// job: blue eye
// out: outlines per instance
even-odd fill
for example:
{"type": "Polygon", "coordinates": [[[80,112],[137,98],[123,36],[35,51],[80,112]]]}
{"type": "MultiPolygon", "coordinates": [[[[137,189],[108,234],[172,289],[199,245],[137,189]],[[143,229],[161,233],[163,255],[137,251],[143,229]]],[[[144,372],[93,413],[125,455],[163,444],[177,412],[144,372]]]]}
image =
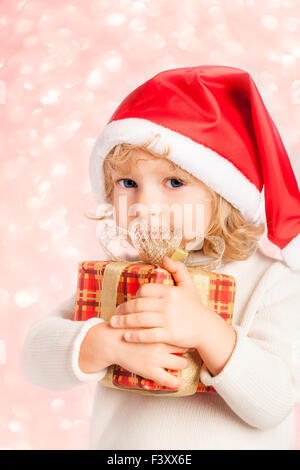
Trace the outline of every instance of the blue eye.
{"type": "MultiPolygon", "coordinates": [[[[121,182],[124,182],[124,187],[128,189],[135,187],[137,187],[137,184],[131,179],[127,178],[123,178],[117,181],[117,182],[121,184],[121,182]]],[[[180,187],[184,185],[184,183],[176,178],[170,178],[167,180],[172,182],[172,183],[171,187],[174,189],[180,187]]]]}
{"type": "Polygon", "coordinates": [[[184,183],[179,180],[175,178],[170,178],[169,181],[175,182],[175,186],[171,186],[174,188],[174,187],[177,188],[182,186],[183,184],[184,183]]]}
{"type": "Polygon", "coordinates": [[[126,181],[128,182],[129,180],[130,184],[129,182],[129,186],[127,186],[125,185],[126,188],[129,188],[136,187],[136,186],[132,186],[132,182],[135,185],[137,184],[131,179],[125,178],[122,179],[118,180],[119,184],[122,181],[126,181]]]}

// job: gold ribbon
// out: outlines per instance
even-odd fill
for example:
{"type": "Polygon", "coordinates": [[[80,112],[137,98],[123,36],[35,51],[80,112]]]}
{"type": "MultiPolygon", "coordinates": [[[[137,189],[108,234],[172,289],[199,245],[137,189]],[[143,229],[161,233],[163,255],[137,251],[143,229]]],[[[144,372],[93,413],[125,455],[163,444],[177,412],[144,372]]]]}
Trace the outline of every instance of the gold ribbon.
{"type": "MultiPolygon", "coordinates": [[[[197,351],[193,351],[181,354],[185,357],[190,359],[190,364],[188,368],[178,370],[184,380],[183,384],[178,390],[170,391],[166,391],[160,390],[152,391],[116,386],[113,382],[114,364],[110,365],[105,376],[99,382],[106,386],[117,389],[124,389],[147,395],[158,396],[183,396],[192,395],[196,392],[199,382],[200,369],[202,361],[197,351]]],[[[105,268],[102,285],[101,298],[101,316],[105,321],[109,321],[111,317],[115,312],[117,301],[117,292],[121,274],[126,267],[134,263],[145,264],[143,260],[133,262],[125,261],[114,261],[108,264],[105,268]]],[[[187,252],[179,248],[170,257],[175,260],[183,260],[187,256],[187,252]]],[[[98,277],[100,275],[98,270],[98,277]]]]}

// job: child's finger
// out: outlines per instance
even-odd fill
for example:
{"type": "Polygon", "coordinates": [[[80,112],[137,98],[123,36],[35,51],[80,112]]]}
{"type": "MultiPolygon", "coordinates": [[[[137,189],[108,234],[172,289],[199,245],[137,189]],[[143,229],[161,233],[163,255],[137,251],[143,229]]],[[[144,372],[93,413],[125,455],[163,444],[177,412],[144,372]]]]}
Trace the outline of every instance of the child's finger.
{"type": "Polygon", "coordinates": [[[183,286],[190,287],[194,288],[194,283],[188,271],[186,266],[183,262],[179,261],[175,261],[169,257],[164,255],[162,267],[166,267],[167,269],[172,275],[174,279],[177,286],[183,286]]]}
{"type": "Polygon", "coordinates": [[[180,387],[183,381],[182,377],[178,377],[166,371],[162,368],[159,369],[158,378],[154,381],[160,385],[166,386],[170,388],[176,388],[180,387]]]}
{"type": "Polygon", "coordinates": [[[170,353],[171,352],[181,352],[179,353],[191,352],[195,350],[195,348],[184,348],[170,345],[171,349],[170,353]]]}

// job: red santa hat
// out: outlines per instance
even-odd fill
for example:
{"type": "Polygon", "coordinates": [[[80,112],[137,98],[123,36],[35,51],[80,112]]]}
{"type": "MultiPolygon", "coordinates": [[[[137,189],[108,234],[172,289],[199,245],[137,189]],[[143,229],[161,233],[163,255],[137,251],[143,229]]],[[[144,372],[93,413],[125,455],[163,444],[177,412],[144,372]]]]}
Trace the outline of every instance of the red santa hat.
{"type": "Polygon", "coordinates": [[[169,159],[202,181],[222,196],[241,212],[247,221],[257,223],[266,222],[268,239],[280,249],[284,261],[291,269],[300,270],[300,197],[299,188],[288,156],[279,133],[265,106],[261,96],[249,73],[239,68],[217,65],[202,65],[193,67],[178,68],[162,71],[131,92],[121,103],[112,115],[95,144],[91,154],[89,170],[92,189],[99,202],[106,202],[102,166],[103,159],[115,145],[124,142],[140,145],[156,135],[160,137],[151,148],[160,154],[170,147],[169,159]]]}

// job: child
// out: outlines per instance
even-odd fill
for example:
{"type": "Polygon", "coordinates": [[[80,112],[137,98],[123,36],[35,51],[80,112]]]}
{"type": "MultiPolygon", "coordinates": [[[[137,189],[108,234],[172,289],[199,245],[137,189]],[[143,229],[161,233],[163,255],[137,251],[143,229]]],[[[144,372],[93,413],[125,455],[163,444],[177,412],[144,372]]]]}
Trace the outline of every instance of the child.
{"type": "MultiPolygon", "coordinates": [[[[217,257],[207,235],[217,235],[225,240],[224,263],[219,271],[236,277],[237,287],[232,326],[202,305],[184,263],[164,257],[163,266],[173,274],[177,286],[144,285],[140,288],[136,299],[121,304],[117,325],[95,317],[85,322],[74,322],[75,294],[44,319],[30,327],[23,349],[23,367],[25,376],[34,384],[53,389],[68,389],[92,380],[97,385],[93,409],[89,449],[292,449],[294,444],[295,406],[300,396],[300,310],[299,306],[300,270],[300,195],[294,174],[279,134],[265,107],[253,80],[247,72],[234,67],[205,65],[163,71],[133,91],[118,107],[94,147],[90,162],[90,174],[93,190],[99,202],[112,203],[117,210],[121,196],[126,196],[127,210],[135,203],[146,209],[156,202],[159,207],[174,204],[203,204],[205,237],[202,248],[189,252],[192,258],[200,263],[204,256],[217,257]],[[107,366],[116,363],[136,373],[171,387],[179,385],[177,378],[166,372],[165,368],[182,369],[187,366],[186,359],[171,353],[185,351],[196,347],[203,360],[199,379],[206,385],[212,385],[218,393],[199,393],[183,397],[147,396],[133,392],[108,388],[97,382],[105,375],[107,366]],[[258,250],[258,241],[266,226],[270,240],[281,249],[283,261],[271,259],[258,250]],[[125,331],[134,334],[130,340],[125,339],[125,331]]],[[[131,220],[128,211],[123,221],[115,220],[120,225],[131,220]]],[[[182,246],[187,246],[188,236],[182,246]]]]}

